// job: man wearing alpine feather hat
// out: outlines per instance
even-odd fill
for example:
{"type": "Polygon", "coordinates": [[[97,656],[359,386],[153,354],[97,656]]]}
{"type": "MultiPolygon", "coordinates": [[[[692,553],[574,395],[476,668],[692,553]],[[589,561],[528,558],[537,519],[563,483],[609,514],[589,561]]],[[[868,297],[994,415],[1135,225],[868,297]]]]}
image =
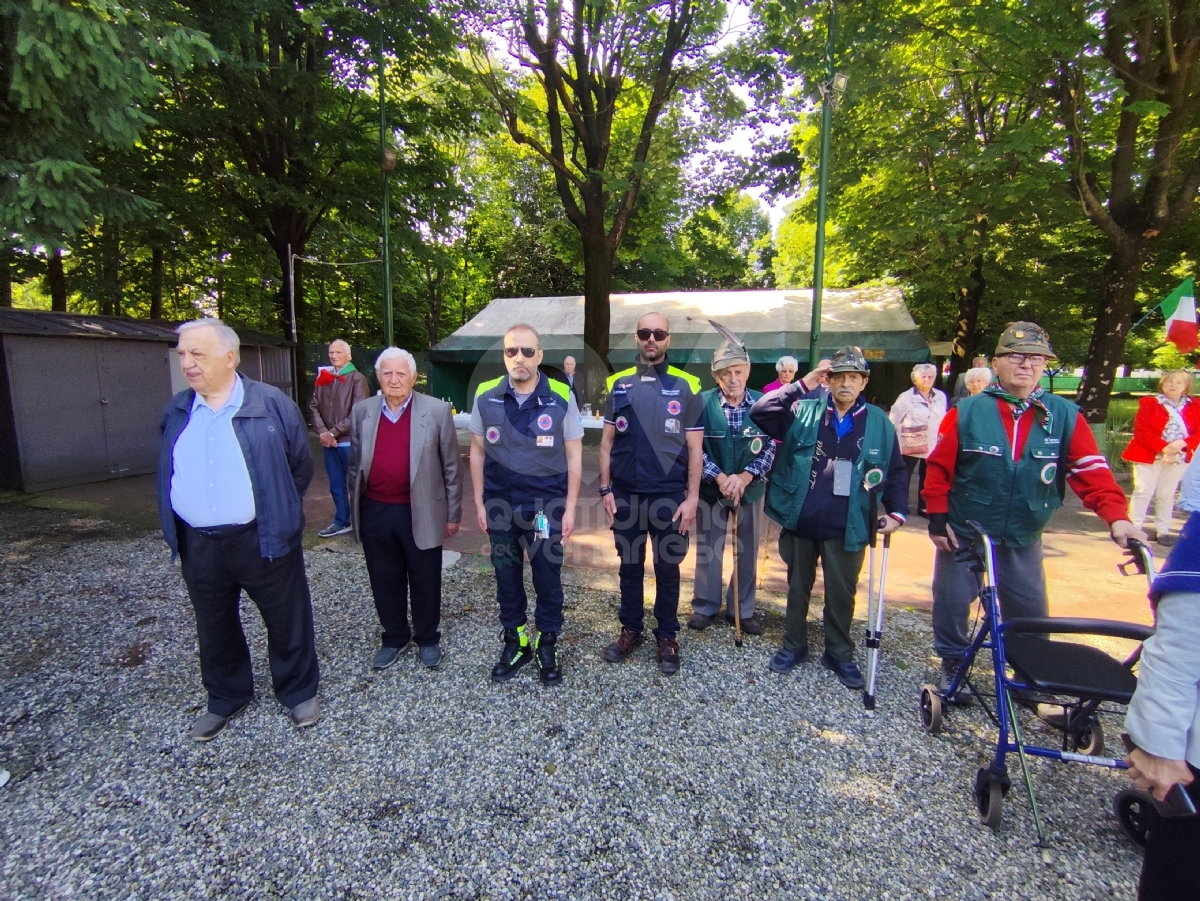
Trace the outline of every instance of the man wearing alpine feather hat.
{"type": "Polygon", "coordinates": [[[1002,618],[1048,616],[1041,536],[1055,509],[1062,506],[1068,484],[1087,508],[1108,523],[1114,542],[1125,548],[1132,537],[1144,542],[1147,537],[1128,520],[1126,500],[1077,405],[1042,389],[1039,382],[1047,361],[1055,357],[1047,332],[1034,322],[1010,322],[1001,335],[991,364],[996,378],[982,393],[962,400],[944,417],[937,445],[931,454],[923,493],[929,520],[928,532],[937,549],[933,579],[933,620],[935,652],[941,657],[943,691],[949,687],[969,646],[968,622],[970,606],[979,588],[969,560],[957,560],[954,550],[975,538],[969,522],[978,521],[994,542],[994,557],[1002,618]]]}
{"type": "Polygon", "coordinates": [[[807,617],[817,562],[821,563],[825,586],[824,623],[825,650],[821,661],[848,689],[862,689],[866,683],[853,659],[854,643],[850,636],[857,584],[872,530],[888,535],[902,525],[908,513],[907,471],[899,449],[895,428],[884,411],[865,402],[861,395],[869,380],[869,368],[861,349],[849,345],[836,352],[830,361],[828,398],[804,398],[805,386],[796,382],[762,398],[751,408],[750,419],[772,438],[781,441],[766,496],[766,514],[783,527],[778,548],[788,571],[787,618],[783,646],[772,659],[769,669],[782,675],[807,659],[807,617]]]}
{"type": "Polygon", "coordinates": [[[757,551],[762,531],[766,479],[774,459],[776,447],[748,418],[749,409],[763,395],[746,387],[750,372],[750,357],[738,337],[713,320],[709,322],[723,336],[713,355],[711,367],[716,386],[701,393],[704,410],[703,468],[700,495],[702,510],[697,519],[694,593],[689,628],[704,631],[721,610],[724,597],[728,623],[738,617],[743,633],[761,635],[762,626],[754,617],[757,551]],[[732,520],[737,544],[735,559],[738,570],[733,584],[726,586],[723,576],[723,559],[726,536],[732,520]],[[734,583],[739,597],[733,599],[734,583]]]}

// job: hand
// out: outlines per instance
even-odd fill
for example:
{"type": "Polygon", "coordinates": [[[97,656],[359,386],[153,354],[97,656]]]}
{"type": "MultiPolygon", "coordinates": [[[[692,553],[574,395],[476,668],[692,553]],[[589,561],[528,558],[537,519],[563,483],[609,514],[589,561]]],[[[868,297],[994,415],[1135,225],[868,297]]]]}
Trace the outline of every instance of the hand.
{"type": "Polygon", "coordinates": [[[1127,549],[1130,540],[1134,539],[1144,544],[1148,544],[1148,538],[1142,530],[1136,527],[1128,520],[1120,520],[1113,523],[1110,528],[1112,540],[1121,547],[1127,549]]]}
{"type": "Polygon", "coordinates": [[[561,524],[562,542],[564,543],[570,538],[574,531],[575,525],[575,508],[574,504],[568,504],[564,510],[561,520],[561,524]]]}
{"type": "Polygon", "coordinates": [[[752,477],[745,473],[728,476],[722,489],[722,494],[735,503],[739,503],[752,477]]]}
{"type": "Polygon", "coordinates": [[[698,499],[688,497],[680,505],[675,515],[672,519],[672,522],[679,521],[679,532],[685,535],[689,533],[694,525],[697,511],[698,499]]]}
{"type": "Polygon", "coordinates": [[[337,445],[337,439],[328,431],[323,431],[320,436],[320,441],[323,447],[328,448],[335,448],[337,445]]]}
{"type": "Polygon", "coordinates": [[[1151,791],[1157,800],[1163,801],[1172,785],[1178,782],[1186,785],[1193,781],[1193,777],[1185,761],[1162,758],[1148,753],[1136,747],[1125,759],[1129,768],[1128,772],[1135,785],[1142,790],[1151,791]]]}
{"type": "Polygon", "coordinates": [[[885,535],[889,535],[897,531],[903,525],[900,521],[890,516],[882,516],[879,521],[879,534],[885,535]]]}
{"type": "Polygon", "coordinates": [[[444,537],[447,539],[454,537],[458,532],[460,528],[460,523],[447,523],[444,537]]]}
{"type": "Polygon", "coordinates": [[[477,525],[482,532],[487,533],[487,518],[485,505],[482,496],[476,498],[475,502],[477,521],[477,525]]]}
{"type": "Polygon", "coordinates": [[[617,511],[617,503],[614,494],[610,492],[602,497],[602,503],[606,516],[609,527],[613,525],[617,511]]]}

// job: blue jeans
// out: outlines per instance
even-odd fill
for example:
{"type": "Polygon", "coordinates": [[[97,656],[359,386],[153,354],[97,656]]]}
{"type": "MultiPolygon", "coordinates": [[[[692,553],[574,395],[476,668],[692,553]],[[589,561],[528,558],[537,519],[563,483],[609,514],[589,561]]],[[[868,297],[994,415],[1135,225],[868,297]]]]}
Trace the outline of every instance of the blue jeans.
{"type": "Polygon", "coordinates": [[[335,524],[341,527],[351,525],[350,508],[348,494],[348,470],[350,446],[339,446],[335,448],[324,448],[324,460],[329,482],[330,491],[335,507],[335,524]]]}

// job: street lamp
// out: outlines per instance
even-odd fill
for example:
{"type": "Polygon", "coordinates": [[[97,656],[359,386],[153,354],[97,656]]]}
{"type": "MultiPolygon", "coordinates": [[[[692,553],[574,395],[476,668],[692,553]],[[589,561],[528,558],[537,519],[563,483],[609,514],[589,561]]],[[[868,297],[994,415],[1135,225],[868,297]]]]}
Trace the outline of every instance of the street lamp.
{"type": "Polygon", "coordinates": [[[833,44],[836,27],[836,6],[831,0],[827,33],[826,58],[827,67],[826,80],[818,86],[822,100],[821,150],[819,163],[816,232],[810,329],[809,358],[810,368],[814,367],[820,358],[820,349],[825,241],[825,226],[827,207],[828,179],[830,165],[832,116],[848,86],[848,76],[833,71],[833,44]]]}

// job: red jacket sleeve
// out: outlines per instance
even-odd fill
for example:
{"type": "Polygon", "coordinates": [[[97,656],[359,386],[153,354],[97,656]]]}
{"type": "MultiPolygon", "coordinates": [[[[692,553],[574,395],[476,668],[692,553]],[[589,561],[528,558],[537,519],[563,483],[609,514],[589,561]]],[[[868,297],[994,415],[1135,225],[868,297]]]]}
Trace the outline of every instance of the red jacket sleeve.
{"type": "Polygon", "coordinates": [[[938,440],[933,450],[927,459],[927,469],[923,494],[926,510],[930,514],[941,514],[948,513],[948,497],[954,476],[959,442],[957,428],[957,420],[958,410],[957,406],[950,409],[941,421],[938,440]]]}
{"type": "Polygon", "coordinates": [[[1106,458],[1100,453],[1090,428],[1083,415],[1078,413],[1067,455],[1067,482],[1083,503],[1085,507],[1095,513],[1110,526],[1115,522],[1128,519],[1126,497],[1114,478],[1106,458]]]}
{"type": "Polygon", "coordinates": [[[1200,400],[1190,397],[1183,410],[1183,418],[1188,430],[1187,443],[1189,461],[1193,458],[1200,443],[1200,400]]]}

